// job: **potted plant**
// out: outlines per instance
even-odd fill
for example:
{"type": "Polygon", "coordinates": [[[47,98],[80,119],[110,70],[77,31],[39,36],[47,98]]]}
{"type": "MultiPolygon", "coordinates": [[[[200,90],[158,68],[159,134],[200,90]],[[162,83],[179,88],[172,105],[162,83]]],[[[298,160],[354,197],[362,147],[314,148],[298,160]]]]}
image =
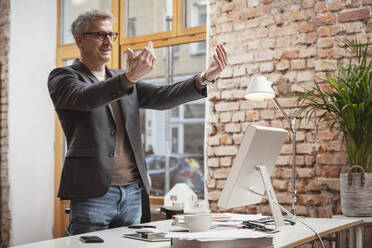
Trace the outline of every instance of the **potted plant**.
{"type": "Polygon", "coordinates": [[[326,87],[321,87],[316,81],[314,87],[298,96],[297,102],[299,106],[298,116],[305,112],[304,118],[308,120],[315,116],[317,119],[317,128],[320,122],[325,121],[329,123],[331,129],[334,128],[342,132],[347,156],[347,161],[349,168],[349,173],[340,173],[341,208],[344,215],[349,216],[372,216],[372,175],[371,171],[372,157],[372,64],[368,57],[368,44],[362,44],[357,41],[342,40],[342,47],[352,55],[349,61],[346,65],[336,65],[336,72],[331,76],[327,76],[324,81],[326,87]]]}

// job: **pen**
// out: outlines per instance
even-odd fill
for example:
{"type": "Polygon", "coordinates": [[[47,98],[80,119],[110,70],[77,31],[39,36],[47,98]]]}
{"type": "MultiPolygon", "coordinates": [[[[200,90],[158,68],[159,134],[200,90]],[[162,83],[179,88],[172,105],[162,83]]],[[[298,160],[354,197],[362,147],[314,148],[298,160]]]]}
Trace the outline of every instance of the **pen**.
{"type": "Polygon", "coordinates": [[[130,226],[127,227],[133,229],[150,228],[156,228],[156,226],[150,225],[132,225],[130,226]]]}

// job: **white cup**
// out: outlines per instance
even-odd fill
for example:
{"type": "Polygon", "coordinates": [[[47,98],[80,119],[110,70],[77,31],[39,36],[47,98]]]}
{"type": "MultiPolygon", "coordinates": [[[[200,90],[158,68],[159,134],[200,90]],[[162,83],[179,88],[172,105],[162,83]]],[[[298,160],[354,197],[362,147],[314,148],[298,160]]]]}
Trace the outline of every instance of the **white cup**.
{"type": "Polygon", "coordinates": [[[189,232],[201,232],[208,231],[211,225],[211,215],[203,214],[197,214],[195,215],[185,215],[184,217],[185,223],[189,230],[189,232]]]}

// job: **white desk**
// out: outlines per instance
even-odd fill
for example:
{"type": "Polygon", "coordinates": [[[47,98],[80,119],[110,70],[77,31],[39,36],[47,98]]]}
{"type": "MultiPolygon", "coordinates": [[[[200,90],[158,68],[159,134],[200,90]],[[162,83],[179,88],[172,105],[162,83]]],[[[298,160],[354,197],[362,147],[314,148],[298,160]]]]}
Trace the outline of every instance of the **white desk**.
{"type": "MultiPolygon", "coordinates": [[[[132,247],[131,248],[170,248],[170,242],[147,242],[124,238],[121,236],[125,233],[132,233],[135,231],[124,227],[89,233],[89,235],[97,235],[103,239],[104,239],[104,243],[98,244],[86,244],[79,241],[79,235],[44,241],[18,246],[14,246],[14,248],[82,248],[86,247],[105,248],[132,247]]],[[[280,232],[274,234],[274,248],[285,247],[295,247],[312,241],[317,239],[315,234],[301,223],[297,223],[296,225],[284,227],[280,232]]],[[[322,236],[326,236],[344,230],[362,225],[364,221],[357,219],[331,219],[309,218],[305,218],[304,221],[318,232],[322,236]]],[[[152,222],[162,231],[167,231],[172,220],[167,220],[166,221],[152,222]]]]}

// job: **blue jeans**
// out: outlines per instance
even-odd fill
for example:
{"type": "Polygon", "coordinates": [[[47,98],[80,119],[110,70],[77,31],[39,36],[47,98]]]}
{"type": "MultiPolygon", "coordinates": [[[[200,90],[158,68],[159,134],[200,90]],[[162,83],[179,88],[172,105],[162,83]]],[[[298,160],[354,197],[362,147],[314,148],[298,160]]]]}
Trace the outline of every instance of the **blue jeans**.
{"type": "Polygon", "coordinates": [[[73,235],[90,232],[112,228],[126,226],[140,223],[142,211],[141,206],[141,189],[136,183],[124,186],[110,186],[107,193],[103,196],[98,198],[78,199],[72,199],[70,202],[70,211],[68,231],[70,235],[73,235]]]}

